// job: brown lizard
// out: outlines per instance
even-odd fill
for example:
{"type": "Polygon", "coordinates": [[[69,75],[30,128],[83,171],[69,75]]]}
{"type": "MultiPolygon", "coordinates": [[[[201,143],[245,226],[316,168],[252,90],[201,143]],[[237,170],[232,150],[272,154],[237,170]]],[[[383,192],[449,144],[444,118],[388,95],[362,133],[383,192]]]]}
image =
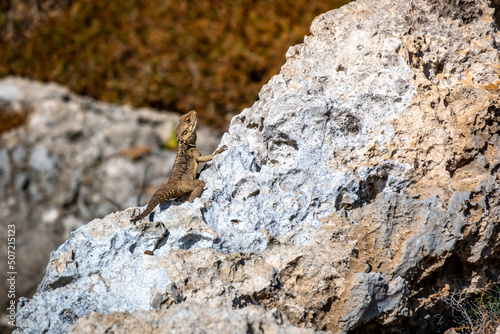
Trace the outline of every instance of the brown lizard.
{"type": "Polygon", "coordinates": [[[166,185],[156,191],[150,200],[145,210],[140,214],[131,218],[130,222],[134,223],[142,219],[151,213],[158,204],[178,197],[182,195],[190,193],[188,201],[193,202],[195,198],[200,196],[205,185],[204,181],[196,179],[197,169],[200,162],[207,162],[212,160],[214,156],[220,153],[227,148],[225,145],[218,149],[211,155],[202,155],[196,146],[196,136],[197,114],[194,110],[182,116],[176,129],[176,137],[178,144],[177,155],[173,167],[171,175],[166,185]]]}

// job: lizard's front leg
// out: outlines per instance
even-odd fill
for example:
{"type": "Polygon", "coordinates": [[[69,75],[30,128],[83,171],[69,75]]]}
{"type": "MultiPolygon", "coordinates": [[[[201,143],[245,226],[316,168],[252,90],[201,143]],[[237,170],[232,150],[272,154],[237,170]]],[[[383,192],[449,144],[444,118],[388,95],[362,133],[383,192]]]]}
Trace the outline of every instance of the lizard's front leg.
{"type": "Polygon", "coordinates": [[[212,155],[213,156],[214,156],[221,153],[222,152],[228,148],[226,147],[228,146],[224,145],[223,146],[216,150],[212,155]]]}
{"type": "Polygon", "coordinates": [[[227,147],[228,146],[224,145],[222,147],[217,150],[212,154],[210,155],[200,156],[196,157],[196,161],[199,162],[207,162],[212,160],[215,155],[219,154],[224,151],[227,147]]]}

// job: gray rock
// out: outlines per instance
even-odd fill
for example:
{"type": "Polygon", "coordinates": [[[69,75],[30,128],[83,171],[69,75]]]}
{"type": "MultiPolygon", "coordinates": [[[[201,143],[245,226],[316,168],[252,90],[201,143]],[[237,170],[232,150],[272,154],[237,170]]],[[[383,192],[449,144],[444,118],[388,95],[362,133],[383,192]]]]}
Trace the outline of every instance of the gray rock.
{"type": "MultiPolygon", "coordinates": [[[[0,230],[5,236],[7,225],[16,224],[16,242],[24,250],[17,253],[17,296],[31,296],[42,278],[44,268],[50,253],[69,237],[69,233],[95,217],[102,217],[113,211],[147,203],[154,190],[167,181],[176,152],[162,148],[163,143],[170,137],[180,115],[169,113],[160,113],[145,109],[135,110],[129,107],[102,103],[72,93],[67,89],[54,84],[45,84],[14,77],[0,79],[0,97],[2,106],[13,112],[28,112],[28,123],[3,134],[0,140],[0,230]]],[[[202,127],[199,135],[200,149],[207,154],[214,150],[221,137],[216,131],[202,127]]],[[[0,255],[6,259],[7,248],[1,248],[0,255]]],[[[6,295],[1,295],[0,305],[6,305],[6,295]]],[[[2,287],[7,283],[3,278],[2,287]]]]}
{"type": "MultiPolygon", "coordinates": [[[[361,0],[316,17],[303,44],[290,48],[283,69],[262,88],[259,101],[232,120],[229,131],[221,140],[229,149],[216,157],[199,176],[207,185],[201,197],[192,203],[169,202],[157,208],[148,219],[133,227],[128,222],[132,209],[117,212],[83,226],[59,249],[52,253],[43,281],[32,300],[24,300],[16,315],[20,333],[41,327],[54,334],[68,329],[77,319],[92,312],[103,313],[89,317],[105,328],[120,323],[111,312],[143,310],[125,319],[157,319],[157,309],[180,309],[183,302],[218,303],[235,309],[257,304],[267,309],[278,308],[295,325],[340,333],[365,332],[442,332],[452,326],[453,316],[443,301],[450,290],[469,293],[500,276],[498,226],[500,219],[499,151],[500,101],[498,92],[500,60],[500,33],[493,23],[496,15],[486,1],[447,3],[419,0],[409,2],[361,0]],[[118,303],[118,292],[142,288],[143,294],[123,293],[118,303]],[[149,280],[161,271],[163,279],[149,280]],[[103,289],[93,291],[91,283],[103,289]],[[145,257],[144,249],[154,253],[145,257]]],[[[125,172],[111,164],[106,169],[109,174],[125,172]]]]}
{"type": "Polygon", "coordinates": [[[355,288],[352,293],[353,303],[359,306],[346,316],[346,320],[343,326],[346,331],[353,327],[360,322],[367,322],[382,315],[396,311],[398,315],[409,315],[405,306],[408,293],[405,280],[401,277],[391,280],[388,284],[380,273],[357,273],[355,277],[354,284],[355,288]]]}
{"type": "MultiPolygon", "coordinates": [[[[129,218],[120,213],[108,216],[104,221],[96,220],[72,233],[71,242],[64,243],[52,256],[57,254],[58,258],[52,260],[46,271],[46,275],[38,287],[37,293],[34,297],[39,307],[44,304],[46,311],[43,322],[48,321],[51,332],[66,332],[69,325],[90,311],[97,312],[117,312],[149,309],[154,300],[163,300],[172,285],[166,271],[155,258],[144,254],[145,250],[154,248],[156,243],[164,237],[167,231],[162,224],[155,224],[142,231],[132,227],[111,230],[108,221],[116,218],[124,220],[124,226],[129,218]],[[83,284],[76,290],[71,288],[76,281],[83,284]],[[92,225],[94,229],[92,235],[85,234],[92,225]],[[83,253],[75,249],[74,244],[78,244],[83,253]],[[128,254],[118,260],[116,254],[128,254]],[[95,270],[106,266],[107,270],[95,270]],[[108,296],[103,299],[98,296],[104,295],[108,296]]],[[[30,312],[30,308],[33,303],[29,303],[25,308],[26,313],[36,315],[19,321],[21,328],[27,325],[31,332],[44,332],[44,326],[39,327],[39,314],[30,312]]]]}
{"type": "Polygon", "coordinates": [[[0,187],[4,189],[6,188],[11,178],[11,169],[10,167],[8,155],[6,150],[0,150],[0,187]]]}
{"type": "Polygon", "coordinates": [[[207,305],[203,303],[190,301],[178,305],[174,305],[166,311],[154,312],[154,319],[149,312],[136,312],[132,314],[124,313],[116,313],[105,316],[95,313],[80,320],[76,326],[72,327],[69,333],[104,333],[111,330],[118,334],[145,332],[164,333],[258,333],[294,334],[321,333],[310,329],[294,327],[279,310],[275,309],[267,311],[256,306],[251,306],[247,308],[233,310],[222,304],[207,305]]]}
{"type": "Polygon", "coordinates": [[[9,82],[4,82],[0,84],[0,100],[3,100],[15,102],[20,102],[23,98],[23,93],[21,89],[20,89],[15,85],[9,82]]]}
{"type": "Polygon", "coordinates": [[[362,167],[354,172],[336,164],[335,149],[347,149],[354,152],[373,146],[383,146],[394,132],[393,122],[407,107],[416,91],[411,81],[413,73],[410,67],[398,53],[403,44],[399,39],[384,32],[373,37],[370,33],[380,23],[377,19],[359,22],[357,28],[350,20],[334,35],[321,29],[327,14],[335,21],[335,15],[329,13],[316,19],[311,29],[313,36],[305,37],[305,43],[290,49],[287,54],[287,63],[280,74],[274,77],[263,88],[256,103],[232,119],[229,133],[223,137],[222,143],[230,147],[229,153],[214,162],[214,166],[201,175],[208,189],[202,196],[209,201],[204,218],[220,234],[257,231],[266,227],[275,237],[289,232],[293,223],[321,227],[319,220],[338,210],[350,210],[370,202],[381,191],[400,191],[408,184],[409,176],[405,174],[411,166],[390,159],[373,166],[362,167]],[[235,230],[233,222],[239,224],[235,230]]]}

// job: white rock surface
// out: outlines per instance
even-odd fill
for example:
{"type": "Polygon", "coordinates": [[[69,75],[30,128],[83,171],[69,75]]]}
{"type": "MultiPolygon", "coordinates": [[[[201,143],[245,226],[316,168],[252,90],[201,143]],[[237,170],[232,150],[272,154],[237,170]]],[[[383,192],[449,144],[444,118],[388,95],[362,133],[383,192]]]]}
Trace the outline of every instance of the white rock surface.
{"type": "MultiPolygon", "coordinates": [[[[16,243],[21,250],[16,255],[17,265],[16,296],[31,296],[40,282],[50,253],[69,237],[70,232],[97,217],[103,217],[111,212],[147,202],[155,189],[168,179],[176,152],[161,147],[170,138],[180,115],[169,113],[159,113],[148,109],[135,110],[129,107],[102,103],[74,94],[64,87],[54,84],[44,84],[16,77],[0,79],[0,112],[9,111],[15,113],[28,112],[28,123],[0,135],[0,234],[7,235],[7,225],[16,225],[16,243]]],[[[212,152],[220,140],[221,135],[203,126],[199,132],[200,150],[205,153],[212,152]]],[[[0,325],[5,324],[3,315],[7,301],[7,294],[0,294],[0,325]]],[[[7,287],[6,270],[0,274],[2,288],[7,287]]],[[[0,247],[0,257],[7,259],[7,247],[0,247]]]]}
{"type": "MultiPolygon", "coordinates": [[[[149,310],[153,320],[158,309],[182,309],[174,304],[192,301],[218,303],[237,309],[256,304],[268,309],[277,308],[295,325],[340,333],[443,332],[454,325],[454,319],[443,301],[449,291],[469,292],[500,276],[500,190],[498,171],[500,164],[500,36],[494,11],[485,0],[467,2],[360,0],[315,18],[304,44],[290,48],[282,71],[263,87],[258,102],[234,118],[222,141],[229,149],[216,157],[200,175],[207,185],[202,197],[191,204],[169,203],[155,210],[151,221],[144,221],[136,226],[127,224],[133,209],[115,213],[81,227],[60,249],[53,253],[42,284],[32,300],[23,299],[17,316],[20,333],[36,329],[57,333],[68,329],[80,317],[95,311],[106,314],[118,311],[149,310]],[[143,294],[123,293],[118,305],[116,291],[128,291],[145,283],[143,294]],[[102,277],[103,289],[95,293],[90,287],[102,277]],[[150,279],[163,269],[166,274],[159,280],[150,279]],[[142,250],[153,251],[154,256],[146,256],[142,250]],[[58,271],[53,263],[65,263],[58,271]],[[50,317],[50,325],[41,322],[50,317]]],[[[109,329],[124,317],[114,313],[110,317],[99,316],[109,329]]]]}

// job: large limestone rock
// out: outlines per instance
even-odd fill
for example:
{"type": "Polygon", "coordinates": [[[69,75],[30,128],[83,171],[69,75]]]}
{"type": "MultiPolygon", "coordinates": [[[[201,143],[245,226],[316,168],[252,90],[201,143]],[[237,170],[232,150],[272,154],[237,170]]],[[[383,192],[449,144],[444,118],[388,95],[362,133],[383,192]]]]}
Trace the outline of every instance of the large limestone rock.
{"type": "MultiPolygon", "coordinates": [[[[110,212],[146,202],[156,188],[167,180],[176,152],[162,148],[174,131],[179,115],[171,113],[161,114],[148,109],[136,110],[129,107],[101,103],[88,98],[79,96],[56,84],[44,84],[17,77],[9,77],[0,80],[0,112],[22,113],[27,112],[27,123],[0,136],[0,234],[7,237],[7,225],[16,225],[17,263],[16,296],[31,296],[40,282],[50,253],[69,237],[70,232],[96,217],[102,217],[110,212]]],[[[221,137],[205,127],[200,132],[200,149],[207,153],[214,149],[221,137]]],[[[0,294],[0,326],[5,323],[4,313],[7,300],[7,294],[0,294]]],[[[7,271],[3,269],[0,275],[2,288],[8,286],[5,275],[7,271]]],[[[7,246],[0,248],[0,257],[7,260],[7,246]]]]}
{"type": "Polygon", "coordinates": [[[461,2],[370,0],[360,0],[316,18],[303,44],[290,48],[283,70],[261,89],[260,100],[234,118],[222,141],[229,149],[216,157],[200,175],[207,186],[201,198],[192,203],[169,203],[156,209],[148,219],[135,226],[129,223],[132,208],[97,219],[80,228],[53,254],[42,282],[32,300],[23,299],[18,310],[18,333],[65,332],[74,324],[81,330],[96,321],[94,333],[117,327],[124,318],[156,320],[159,312],[170,312],[167,318],[185,312],[182,303],[201,302],[208,306],[221,305],[249,314],[256,310],[248,305],[280,310],[294,325],[339,333],[418,333],[441,332],[456,324],[444,301],[450,291],[469,292],[500,276],[500,205],[498,169],[500,165],[500,35],[495,15],[499,3],[482,0],[461,2]]]}
{"type": "Polygon", "coordinates": [[[246,333],[304,334],[312,334],[315,330],[295,327],[276,309],[265,311],[262,307],[253,306],[243,309],[233,309],[220,303],[215,305],[207,305],[201,302],[189,301],[177,305],[173,305],[169,309],[156,312],[140,311],[132,313],[126,312],[106,315],[93,313],[80,319],[78,324],[70,329],[69,333],[83,334],[112,332],[116,334],[143,333],[149,334],[192,333],[219,333],[223,334],[246,333]]]}

